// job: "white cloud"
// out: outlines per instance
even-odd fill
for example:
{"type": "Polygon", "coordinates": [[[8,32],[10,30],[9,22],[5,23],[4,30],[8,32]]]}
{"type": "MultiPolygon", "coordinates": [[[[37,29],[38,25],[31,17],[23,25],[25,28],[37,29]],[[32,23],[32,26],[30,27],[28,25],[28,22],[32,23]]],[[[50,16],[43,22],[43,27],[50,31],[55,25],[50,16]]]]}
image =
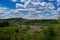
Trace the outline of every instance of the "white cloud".
{"type": "Polygon", "coordinates": [[[33,2],[32,0],[31,4],[35,6],[40,5],[40,2],[33,2]]]}
{"type": "MultiPolygon", "coordinates": [[[[54,10],[55,6],[51,3],[41,2],[32,2],[31,0],[27,1],[25,0],[21,0],[21,2],[25,2],[25,4],[24,5],[19,3],[16,3],[16,9],[9,9],[5,7],[1,7],[3,8],[0,7],[0,15],[1,15],[0,18],[4,19],[7,18],[11,18],[20,17],[28,19],[57,19],[58,15],[58,14],[57,10],[54,10]],[[5,14],[1,14],[3,12],[5,14]]],[[[59,7],[58,10],[60,10],[59,7]]],[[[14,1],[15,3],[15,0],[14,1]]]]}
{"type": "MultiPolygon", "coordinates": [[[[53,19],[51,18],[56,19],[57,17],[56,13],[54,17],[54,15],[52,16],[47,16],[51,14],[46,14],[44,17],[43,13],[42,15],[43,11],[33,11],[29,12],[31,11],[28,12],[27,10],[23,10],[21,11],[20,9],[16,9],[14,10],[6,11],[2,16],[1,14],[0,18],[5,19],[9,18],[13,18],[20,17],[28,19],[53,19]],[[25,14],[29,14],[27,15],[23,14],[27,11],[27,13],[25,14]]],[[[55,13],[55,11],[51,12],[54,13],[55,13]]]]}
{"type": "Polygon", "coordinates": [[[57,2],[57,6],[60,6],[60,2],[57,2]]]}
{"type": "Polygon", "coordinates": [[[25,4],[24,5],[17,3],[16,4],[17,9],[19,7],[23,8],[21,7],[26,8],[27,4],[28,6],[31,0],[26,1],[28,0],[20,0],[23,1],[25,4]]]}
{"type": "Polygon", "coordinates": [[[54,9],[56,7],[52,4],[54,3],[48,3],[47,5],[49,9],[54,9]]]}
{"type": "Polygon", "coordinates": [[[22,2],[26,2],[30,0],[28,0],[19,0],[22,2]]]}
{"type": "Polygon", "coordinates": [[[17,3],[16,4],[16,8],[25,8],[24,5],[17,3]]]}
{"type": "Polygon", "coordinates": [[[52,14],[58,14],[57,10],[52,10],[52,12],[51,10],[52,14]]]}
{"type": "Polygon", "coordinates": [[[60,0],[57,0],[57,6],[60,6],[60,0]]]}
{"type": "Polygon", "coordinates": [[[57,2],[60,2],[60,0],[57,0],[57,2]]]}
{"type": "Polygon", "coordinates": [[[56,10],[59,11],[60,11],[60,7],[56,10]]]}
{"type": "Polygon", "coordinates": [[[42,6],[46,6],[47,3],[45,2],[41,2],[40,5],[42,6]]]}
{"type": "Polygon", "coordinates": [[[50,9],[54,9],[55,7],[52,3],[40,2],[36,2],[31,1],[27,2],[23,5],[19,3],[16,3],[16,7],[21,9],[22,8],[29,8],[29,5],[31,9],[32,8],[33,10],[33,8],[37,9],[38,8],[43,9],[44,7],[44,9],[48,7],[50,9]]]}
{"type": "Polygon", "coordinates": [[[2,13],[6,11],[8,9],[5,7],[0,7],[0,13],[2,13]]]}

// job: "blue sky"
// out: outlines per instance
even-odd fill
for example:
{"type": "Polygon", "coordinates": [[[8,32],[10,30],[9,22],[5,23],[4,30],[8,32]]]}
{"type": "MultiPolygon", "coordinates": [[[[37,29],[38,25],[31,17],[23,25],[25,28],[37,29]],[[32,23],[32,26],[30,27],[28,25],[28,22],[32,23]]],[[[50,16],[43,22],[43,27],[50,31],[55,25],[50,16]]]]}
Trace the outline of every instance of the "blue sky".
{"type": "Polygon", "coordinates": [[[0,0],[1,7],[2,6],[4,6],[10,8],[15,8],[15,4],[17,3],[10,1],[12,0],[0,0]]]}
{"type": "Polygon", "coordinates": [[[6,18],[15,18],[15,17],[22,17],[22,18],[26,18],[26,19],[55,19],[55,18],[58,18],[59,12],[60,11],[60,6],[59,3],[60,3],[60,1],[59,0],[37,0],[35,1],[35,0],[30,0],[30,3],[29,3],[29,0],[26,1],[25,0],[0,0],[0,18],[2,18],[2,19],[6,19],[6,18]],[[33,1],[34,1],[34,4],[33,1]],[[36,2],[37,1],[37,2],[36,2]],[[31,5],[32,5],[32,6],[31,5]],[[48,8],[47,8],[48,7],[48,8]],[[39,11],[38,11],[39,10],[39,11]]]}
{"type": "MultiPolygon", "coordinates": [[[[20,3],[23,4],[23,2],[19,2],[19,0],[17,2],[13,2],[10,0],[0,0],[1,7],[2,6],[3,6],[14,9],[15,7],[16,9],[15,5],[16,7],[16,3],[20,3]]],[[[56,7],[57,3],[54,3],[57,1],[53,1],[55,2],[52,2],[56,7]]],[[[49,2],[49,0],[44,0],[45,2],[49,2]]]]}

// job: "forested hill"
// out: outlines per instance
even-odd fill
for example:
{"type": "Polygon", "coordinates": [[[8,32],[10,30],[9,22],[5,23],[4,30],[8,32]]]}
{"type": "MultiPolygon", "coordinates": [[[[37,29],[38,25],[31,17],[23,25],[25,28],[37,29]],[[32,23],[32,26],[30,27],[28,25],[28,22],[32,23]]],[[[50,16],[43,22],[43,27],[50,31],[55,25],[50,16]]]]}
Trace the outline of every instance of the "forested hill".
{"type": "Polygon", "coordinates": [[[24,25],[38,25],[51,24],[57,24],[58,22],[58,20],[51,19],[47,20],[49,19],[43,20],[35,20],[37,19],[33,20],[26,19],[20,18],[12,18],[10,19],[0,19],[0,26],[5,25],[13,25],[17,24],[24,25]]]}

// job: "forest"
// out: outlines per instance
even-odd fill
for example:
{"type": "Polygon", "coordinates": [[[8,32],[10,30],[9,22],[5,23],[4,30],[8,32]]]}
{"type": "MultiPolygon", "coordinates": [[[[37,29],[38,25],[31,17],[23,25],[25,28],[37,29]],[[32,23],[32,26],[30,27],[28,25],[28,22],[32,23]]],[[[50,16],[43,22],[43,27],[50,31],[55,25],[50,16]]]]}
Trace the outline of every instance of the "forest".
{"type": "Polygon", "coordinates": [[[20,18],[13,18],[9,19],[0,19],[0,40],[60,40],[60,19],[54,20],[56,19],[50,19],[42,20],[38,20],[34,19],[36,20],[31,20],[20,18]],[[38,25],[43,27],[40,28],[30,28],[29,25],[38,25]],[[23,27],[22,26],[22,25],[27,25],[23,27]],[[49,27],[44,27],[47,26],[49,27]],[[18,27],[18,25],[19,25],[19,26],[18,27]]]}

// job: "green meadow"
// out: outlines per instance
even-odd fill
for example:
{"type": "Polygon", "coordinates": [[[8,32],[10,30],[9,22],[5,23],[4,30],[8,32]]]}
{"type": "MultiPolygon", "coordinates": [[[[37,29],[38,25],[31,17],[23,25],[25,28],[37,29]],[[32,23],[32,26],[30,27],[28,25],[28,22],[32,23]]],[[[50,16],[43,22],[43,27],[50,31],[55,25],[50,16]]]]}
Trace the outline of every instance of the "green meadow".
{"type": "Polygon", "coordinates": [[[0,40],[60,40],[60,20],[59,19],[57,20],[33,20],[19,19],[2,19],[4,20],[0,20],[0,40]],[[40,28],[30,28],[29,25],[39,25],[43,27],[40,28]],[[27,26],[22,27],[20,26],[25,25],[27,26]],[[45,27],[45,25],[47,26],[49,27],[45,27]],[[19,28],[18,26],[19,24],[19,28]]]}

